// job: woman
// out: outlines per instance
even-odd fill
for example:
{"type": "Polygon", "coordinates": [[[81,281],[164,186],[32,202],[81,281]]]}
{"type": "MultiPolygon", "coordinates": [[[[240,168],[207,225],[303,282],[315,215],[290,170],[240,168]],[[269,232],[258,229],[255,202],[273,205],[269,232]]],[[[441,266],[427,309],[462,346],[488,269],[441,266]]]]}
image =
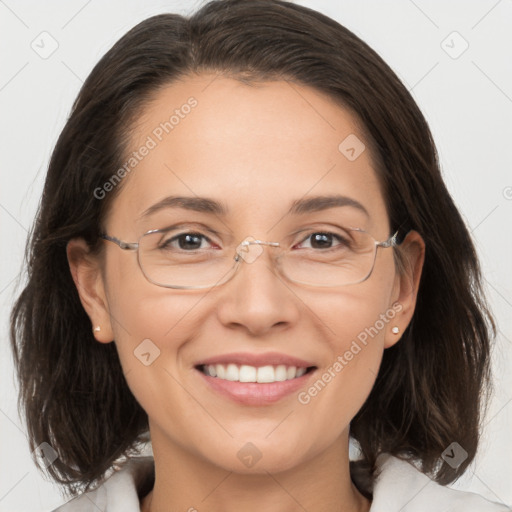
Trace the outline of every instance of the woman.
{"type": "Polygon", "coordinates": [[[476,455],[481,414],[489,381],[489,354],[494,325],[481,290],[479,265],[470,235],[441,178],[435,147],[426,121],[401,82],[373,50],[340,24],[310,9],[277,0],[226,0],[210,2],[189,19],[174,15],[158,15],[137,25],[102,58],[85,82],[53,154],[30,247],[29,282],[13,308],[12,339],[32,448],[40,446],[47,472],[77,498],[57,510],[162,511],[172,510],[325,511],[510,510],[485,498],[444,487],[462,474],[476,455]],[[358,449],[358,461],[349,462],[349,442],[358,449]],[[140,447],[152,448],[152,455],[141,456],[140,447]]]}

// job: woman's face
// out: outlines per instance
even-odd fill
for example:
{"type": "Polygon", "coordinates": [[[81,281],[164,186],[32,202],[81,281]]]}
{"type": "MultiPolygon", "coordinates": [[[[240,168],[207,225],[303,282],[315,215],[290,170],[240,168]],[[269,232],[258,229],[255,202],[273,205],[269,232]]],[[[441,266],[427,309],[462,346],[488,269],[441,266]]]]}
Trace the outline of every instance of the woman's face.
{"type": "MultiPolygon", "coordinates": [[[[252,262],[243,262],[234,277],[223,285],[207,290],[183,290],[161,287],[149,282],[139,269],[136,251],[123,251],[113,243],[105,242],[98,292],[102,305],[88,308],[93,324],[102,326],[97,341],[108,342],[114,339],[129,387],[149,417],[152,438],[231,471],[242,472],[287,470],[320,454],[338,442],[346,444],[349,423],[368,396],[378,372],[383,350],[400,339],[391,329],[397,325],[402,332],[411,316],[411,295],[405,293],[394,265],[392,249],[378,249],[373,272],[366,281],[345,287],[323,288],[293,284],[271,270],[272,246],[256,246],[263,249],[252,262]],[[244,384],[204,375],[197,367],[207,360],[258,367],[271,365],[279,376],[277,365],[294,366],[293,357],[302,361],[298,364],[316,368],[294,381],[244,384]],[[253,463],[261,456],[265,465],[253,463]],[[256,362],[250,356],[265,356],[256,362]]],[[[378,242],[388,239],[391,227],[370,155],[351,115],[314,89],[281,81],[250,85],[206,74],[187,78],[161,90],[133,125],[130,151],[138,152],[133,158],[105,222],[106,234],[133,243],[145,232],[184,222],[230,235],[239,242],[249,236],[264,241],[282,241],[298,230],[321,227],[354,226],[368,231],[378,242]],[[288,213],[293,203],[317,196],[343,195],[363,206],[339,205],[313,211],[288,213]],[[224,206],[225,213],[195,210],[174,205],[146,211],[169,196],[207,198],[224,206]]],[[[229,239],[219,237],[213,246],[203,239],[202,247],[220,249],[229,239]]],[[[256,371],[249,367],[244,375],[253,375],[256,371]]],[[[311,238],[303,243],[314,248],[311,238]]],[[[296,244],[304,239],[291,236],[296,244]]]]}

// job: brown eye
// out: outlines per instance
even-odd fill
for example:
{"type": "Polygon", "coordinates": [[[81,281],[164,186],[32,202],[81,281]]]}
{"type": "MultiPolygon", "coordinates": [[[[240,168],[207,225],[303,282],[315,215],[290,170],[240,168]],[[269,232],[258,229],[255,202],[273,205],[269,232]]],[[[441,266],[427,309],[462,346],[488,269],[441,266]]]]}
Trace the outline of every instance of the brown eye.
{"type": "Polygon", "coordinates": [[[184,251],[197,250],[202,248],[202,241],[205,240],[209,242],[209,239],[203,235],[198,233],[182,233],[162,242],[159,248],[168,249],[179,249],[184,251]]]}
{"type": "Polygon", "coordinates": [[[307,236],[300,245],[304,244],[305,241],[310,240],[310,247],[305,248],[320,249],[329,249],[341,245],[347,245],[347,241],[340,236],[333,233],[325,232],[315,232],[307,236]]]}

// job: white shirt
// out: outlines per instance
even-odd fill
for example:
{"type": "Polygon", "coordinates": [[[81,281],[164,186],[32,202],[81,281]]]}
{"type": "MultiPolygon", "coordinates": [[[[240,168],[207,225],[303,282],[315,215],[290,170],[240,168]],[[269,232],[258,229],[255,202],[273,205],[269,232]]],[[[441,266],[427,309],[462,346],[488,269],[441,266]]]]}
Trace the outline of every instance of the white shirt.
{"type": "MultiPolygon", "coordinates": [[[[383,454],[377,458],[377,466],[380,471],[374,482],[372,502],[370,512],[512,512],[512,508],[485,499],[477,494],[453,489],[436,483],[409,463],[387,454],[383,454]]],[[[113,473],[95,490],[80,496],[52,512],[140,512],[140,504],[137,492],[142,482],[153,474],[154,461],[152,456],[133,457],[119,470],[113,473]]]]}

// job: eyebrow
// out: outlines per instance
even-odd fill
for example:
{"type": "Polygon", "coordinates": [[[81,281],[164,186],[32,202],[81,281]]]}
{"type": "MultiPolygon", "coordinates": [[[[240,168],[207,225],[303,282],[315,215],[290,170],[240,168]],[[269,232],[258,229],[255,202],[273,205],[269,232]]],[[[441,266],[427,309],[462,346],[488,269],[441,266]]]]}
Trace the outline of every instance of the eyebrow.
{"type": "MultiPolygon", "coordinates": [[[[145,210],[139,217],[139,221],[163,209],[174,208],[179,208],[204,213],[214,214],[225,218],[230,209],[224,204],[215,200],[206,197],[174,196],[168,196],[145,210]]],[[[341,195],[328,195],[326,196],[316,196],[304,198],[293,201],[289,209],[288,214],[295,215],[299,215],[321,211],[332,208],[349,206],[359,210],[369,217],[367,209],[359,202],[349,197],[341,195]]]]}

